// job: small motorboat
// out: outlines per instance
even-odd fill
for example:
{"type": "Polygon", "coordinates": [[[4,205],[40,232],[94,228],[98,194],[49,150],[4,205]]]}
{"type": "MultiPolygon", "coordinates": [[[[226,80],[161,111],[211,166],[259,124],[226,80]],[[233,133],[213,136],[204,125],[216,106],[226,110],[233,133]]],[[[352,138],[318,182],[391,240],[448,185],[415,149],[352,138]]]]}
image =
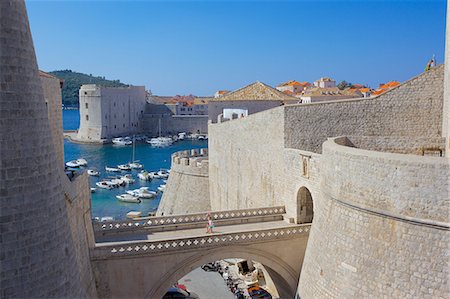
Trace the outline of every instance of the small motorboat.
{"type": "Polygon", "coordinates": [[[169,172],[168,172],[165,170],[161,169],[161,170],[157,172],[157,176],[158,174],[159,178],[163,178],[165,179],[169,177],[169,172]]]}
{"type": "Polygon", "coordinates": [[[99,181],[101,182],[97,182],[96,184],[99,188],[108,189],[108,190],[113,188],[113,186],[109,184],[111,182],[105,181],[99,181]]]}
{"type": "Polygon", "coordinates": [[[135,162],[132,162],[128,164],[130,168],[135,169],[142,169],[143,167],[143,165],[139,163],[138,164],[136,160],[135,162]]]}
{"type": "Polygon", "coordinates": [[[184,140],[186,137],[186,132],[182,132],[178,134],[178,140],[184,140]]]}
{"type": "Polygon", "coordinates": [[[135,182],[135,181],[132,176],[131,174],[127,174],[123,176],[119,179],[123,180],[126,184],[131,184],[135,182]]]}
{"type": "Polygon", "coordinates": [[[131,171],[131,167],[127,164],[120,164],[122,165],[118,165],[117,168],[123,171],[131,171]]]}
{"type": "Polygon", "coordinates": [[[106,171],[111,172],[119,172],[122,171],[118,168],[110,167],[106,166],[105,169],[106,171]]]}
{"type": "Polygon", "coordinates": [[[132,145],[133,142],[132,141],[130,138],[131,137],[121,137],[117,138],[114,138],[112,139],[112,143],[116,145],[132,145]]]}
{"type": "Polygon", "coordinates": [[[138,175],[139,179],[146,181],[151,180],[151,176],[150,176],[149,172],[148,172],[145,170],[141,171],[138,175]]]}
{"type": "Polygon", "coordinates": [[[131,211],[126,214],[127,216],[127,218],[132,218],[130,219],[137,218],[141,217],[142,213],[141,211],[131,211]]]}
{"type": "Polygon", "coordinates": [[[87,166],[88,163],[87,162],[84,158],[80,158],[75,161],[81,166],[87,166]]]}
{"type": "Polygon", "coordinates": [[[116,198],[120,201],[130,203],[140,203],[141,201],[140,199],[136,197],[129,194],[120,194],[122,195],[117,195],[116,198]]]}
{"type": "Polygon", "coordinates": [[[73,161],[66,162],[66,166],[74,168],[76,168],[80,167],[80,164],[76,161],[78,160],[71,160],[73,161]]]}
{"type": "Polygon", "coordinates": [[[196,138],[199,140],[205,140],[208,138],[204,135],[200,135],[196,138]]]}
{"type": "Polygon", "coordinates": [[[141,198],[145,198],[149,199],[157,196],[157,192],[148,190],[148,187],[141,187],[140,189],[130,190],[127,191],[127,193],[136,197],[141,198]]]}
{"type": "Polygon", "coordinates": [[[164,192],[166,188],[166,184],[161,184],[163,185],[160,185],[157,189],[162,192],[164,192]]]}
{"type": "Polygon", "coordinates": [[[157,179],[161,178],[157,172],[150,172],[149,174],[151,178],[156,178],[157,179]]]}
{"type": "Polygon", "coordinates": [[[111,179],[111,181],[110,182],[116,186],[121,186],[125,185],[125,181],[120,178],[114,178],[116,179],[111,179]]]}
{"type": "Polygon", "coordinates": [[[90,188],[91,193],[95,193],[97,189],[93,187],[90,188]]]}
{"type": "Polygon", "coordinates": [[[93,176],[99,176],[100,174],[99,172],[91,169],[88,169],[87,171],[88,175],[93,176]]]}
{"type": "Polygon", "coordinates": [[[106,217],[102,217],[100,220],[101,222],[112,221],[114,220],[114,218],[110,216],[104,216],[106,217]]]}

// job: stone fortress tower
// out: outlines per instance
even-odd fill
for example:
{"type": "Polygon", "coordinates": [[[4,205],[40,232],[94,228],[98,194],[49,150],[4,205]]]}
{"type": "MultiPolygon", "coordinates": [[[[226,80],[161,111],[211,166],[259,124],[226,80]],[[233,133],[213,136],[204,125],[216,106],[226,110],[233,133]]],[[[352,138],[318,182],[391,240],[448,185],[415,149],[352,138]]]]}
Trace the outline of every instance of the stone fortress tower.
{"type": "MultiPolygon", "coordinates": [[[[95,294],[88,256],[88,248],[85,242],[89,239],[86,232],[84,220],[78,210],[90,196],[76,190],[88,190],[86,176],[81,176],[77,181],[71,182],[64,175],[60,149],[55,150],[56,143],[52,139],[52,132],[48,117],[48,104],[44,98],[42,84],[39,74],[24,1],[16,0],[1,0],[0,5],[0,176],[0,274],[1,298],[84,298],[95,294]]],[[[89,212],[89,204],[83,208],[89,212]]]]}

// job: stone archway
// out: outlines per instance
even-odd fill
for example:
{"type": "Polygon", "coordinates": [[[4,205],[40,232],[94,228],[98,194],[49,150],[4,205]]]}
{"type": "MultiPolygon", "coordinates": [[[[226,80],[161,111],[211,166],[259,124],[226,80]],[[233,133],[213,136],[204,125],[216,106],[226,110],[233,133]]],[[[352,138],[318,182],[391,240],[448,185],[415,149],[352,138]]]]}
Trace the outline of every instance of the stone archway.
{"type": "Polygon", "coordinates": [[[312,196],[308,188],[307,188],[303,186],[299,190],[297,194],[297,223],[311,223],[313,219],[314,209],[312,196]]]}
{"type": "Polygon", "coordinates": [[[171,268],[173,269],[163,276],[157,284],[157,288],[148,292],[145,298],[161,298],[173,283],[195,269],[206,263],[229,258],[241,258],[260,262],[266,269],[273,281],[281,298],[293,298],[295,292],[299,274],[297,269],[294,269],[288,264],[280,258],[265,251],[252,248],[251,252],[237,248],[229,248],[225,251],[221,249],[211,251],[207,254],[201,253],[180,261],[171,268]]]}

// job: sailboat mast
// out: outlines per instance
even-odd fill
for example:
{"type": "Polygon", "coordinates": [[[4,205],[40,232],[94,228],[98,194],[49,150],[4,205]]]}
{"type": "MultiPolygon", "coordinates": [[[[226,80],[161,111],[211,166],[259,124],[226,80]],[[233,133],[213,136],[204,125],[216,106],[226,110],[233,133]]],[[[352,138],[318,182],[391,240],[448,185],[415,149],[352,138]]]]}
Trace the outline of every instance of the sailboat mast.
{"type": "Polygon", "coordinates": [[[133,144],[132,159],[132,163],[134,163],[135,159],[135,135],[133,135],[133,144]]]}

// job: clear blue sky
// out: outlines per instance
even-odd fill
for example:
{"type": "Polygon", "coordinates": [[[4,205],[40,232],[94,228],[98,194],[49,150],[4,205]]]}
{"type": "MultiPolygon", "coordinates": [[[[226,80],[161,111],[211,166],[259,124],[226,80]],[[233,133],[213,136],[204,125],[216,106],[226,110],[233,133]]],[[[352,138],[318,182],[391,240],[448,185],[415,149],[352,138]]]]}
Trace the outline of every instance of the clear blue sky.
{"type": "Polygon", "coordinates": [[[47,71],[65,69],[101,76],[135,85],[144,85],[155,94],[164,95],[186,94],[209,95],[220,89],[236,89],[258,80],[273,86],[288,80],[313,81],[323,76],[377,87],[379,83],[394,80],[404,81],[422,72],[428,60],[435,53],[438,63],[443,63],[444,53],[446,0],[398,1],[261,1],[164,1],[53,1],[27,0],[28,12],[40,69],[47,71]]]}

